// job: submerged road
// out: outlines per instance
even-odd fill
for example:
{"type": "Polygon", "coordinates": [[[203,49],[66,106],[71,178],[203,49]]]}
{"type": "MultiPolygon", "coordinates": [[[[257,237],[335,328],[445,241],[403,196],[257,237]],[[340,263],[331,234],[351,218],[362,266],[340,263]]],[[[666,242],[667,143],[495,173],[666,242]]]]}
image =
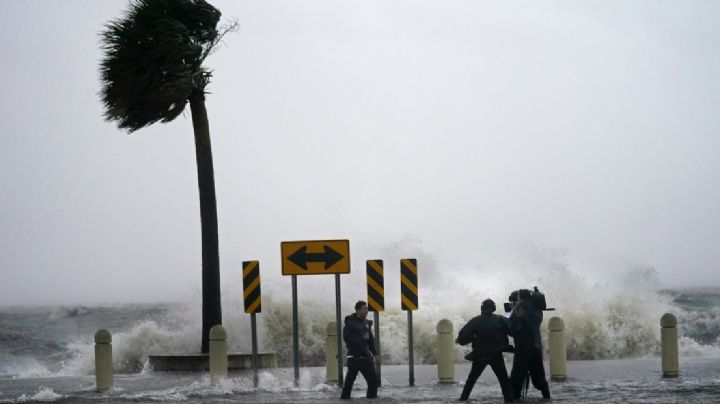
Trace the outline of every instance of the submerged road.
{"type": "MultiPolygon", "coordinates": [[[[140,374],[116,375],[114,391],[103,393],[94,393],[94,376],[69,376],[45,378],[0,379],[0,403],[54,402],[63,403],[263,403],[305,403],[310,404],[347,402],[338,399],[340,391],[337,386],[324,383],[324,368],[301,368],[300,388],[293,387],[293,368],[279,368],[261,372],[259,389],[253,389],[252,371],[231,372],[228,379],[213,387],[207,374],[178,372],[171,373],[146,371],[140,374]]],[[[681,377],[672,379],[662,379],[659,358],[568,362],[568,381],[551,383],[553,402],[586,403],[716,403],[720,393],[720,357],[704,358],[681,358],[681,377]]],[[[437,384],[436,365],[420,365],[415,368],[415,387],[408,387],[408,366],[383,366],[383,384],[374,403],[437,403],[457,401],[469,369],[469,362],[456,365],[455,384],[437,384]]],[[[499,403],[503,400],[492,370],[487,368],[471,393],[471,401],[487,403],[499,403]]],[[[365,382],[360,376],[353,391],[353,402],[365,402],[365,382]]],[[[539,392],[532,388],[525,402],[542,402],[539,392]]]]}

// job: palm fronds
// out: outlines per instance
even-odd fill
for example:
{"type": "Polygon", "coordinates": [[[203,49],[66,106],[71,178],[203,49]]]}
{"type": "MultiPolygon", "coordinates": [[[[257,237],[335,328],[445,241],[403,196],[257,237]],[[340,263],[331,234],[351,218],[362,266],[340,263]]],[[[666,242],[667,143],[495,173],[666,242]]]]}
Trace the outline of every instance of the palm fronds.
{"type": "Polygon", "coordinates": [[[108,121],[117,121],[119,127],[131,132],[159,121],[168,123],[184,111],[190,93],[194,90],[203,90],[209,81],[210,72],[201,65],[223,35],[216,28],[221,16],[221,12],[203,0],[137,0],[132,2],[124,17],[106,24],[106,31],[101,34],[101,42],[105,55],[101,62],[101,99],[106,109],[105,116],[108,121]]]}

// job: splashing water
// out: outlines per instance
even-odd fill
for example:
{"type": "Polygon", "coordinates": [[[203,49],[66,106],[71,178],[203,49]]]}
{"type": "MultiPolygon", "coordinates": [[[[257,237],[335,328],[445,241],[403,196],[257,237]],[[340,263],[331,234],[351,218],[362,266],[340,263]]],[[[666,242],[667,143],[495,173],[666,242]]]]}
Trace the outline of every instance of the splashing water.
{"type": "MultiPolygon", "coordinates": [[[[420,272],[420,309],[413,314],[416,364],[435,363],[436,323],[443,318],[449,319],[457,332],[463,324],[478,313],[482,299],[493,298],[500,309],[513,289],[537,286],[545,293],[549,306],[558,309],[547,313],[542,329],[544,340],[547,336],[546,320],[555,315],[565,321],[568,359],[605,359],[651,356],[659,353],[660,316],[667,311],[678,315],[681,356],[720,355],[720,289],[708,288],[702,291],[660,291],[654,270],[645,268],[629,271],[624,278],[612,283],[593,283],[577,275],[563,260],[555,255],[510,262],[486,262],[475,267],[441,263],[434,257],[416,250],[420,272]]],[[[159,305],[123,305],[92,307],[62,307],[8,310],[0,311],[0,322],[3,332],[0,350],[0,377],[46,377],[52,375],[91,375],[94,370],[93,335],[98,328],[107,328],[113,335],[114,370],[119,373],[137,373],[147,369],[147,355],[200,352],[201,309],[198,304],[163,304],[159,305]]],[[[264,289],[263,313],[258,316],[260,351],[277,351],[279,366],[290,366],[292,362],[292,309],[288,294],[264,289]]],[[[334,294],[314,292],[312,301],[303,300],[299,313],[301,362],[302,366],[323,366],[325,359],[325,332],[328,322],[335,321],[334,294]]],[[[399,310],[399,276],[392,275],[392,269],[386,268],[386,310],[380,314],[380,337],[383,364],[401,364],[407,362],[407,313],[399,310]]],[[[250,317],[237,308],[243,307],[241,292],[224,293],[223,306],[235,308],[224,312],[224,325],[228,331],[229,352],[250,352],[250,317]]],[[[364,281],[343,285],[343,316],[351,313],[354,300],[366,298],[364,281]]],[[[458,347],[455,358],[461,362],[468,348],[458,347]]],[[[383,255],[399,260],[399,255],[388,252],[383,255]]]]}

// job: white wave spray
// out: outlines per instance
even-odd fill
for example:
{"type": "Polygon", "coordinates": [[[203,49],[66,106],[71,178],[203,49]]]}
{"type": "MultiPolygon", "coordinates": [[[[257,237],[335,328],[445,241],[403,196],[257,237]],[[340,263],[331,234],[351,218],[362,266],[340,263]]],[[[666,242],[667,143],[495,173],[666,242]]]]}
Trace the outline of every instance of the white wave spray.
{"type": "MultiPolygon", "coordinates": [[[[713,295],[717,300],[698,306],[678,305],[678,294],[661,293],[656,273],[650,268],[630,269],[623,278],[604,283],[590,281],[577,274],[585,273],[582,268],[571,268],[559,253],[537,254],[524,260],[485,262],[473,267],[443,262],[419,249],[401,254],[418,258],[420,286],[420,308],[414,314],[415,359],[418,364],[435,362],[435,326],[440,319],[449,319],[457,332],[463,324],[478,313],[481,301],[491,297],[500,309],[513,289],[537,286],[546,294],[548,305],[557,311],[547,312],[542,329],[544,340],[547,334],[546,321],[553,316],[562,317],[566,325],[568,359],[606,359],[657,355],[659,351],[660,318],[665,311],[674,313],[679,317],[681,355],[720,355],[718,332],[720,328],[720,293],[713,295]]],[[[119,373],[133,373],[147,370],[148,356],[152,354],[191,353],[200,351],[201,314],[199,302],[129,309],[113,307],[121,318],[108,327],[113,336],[114,370],[119,373]]],[[[386,258],[385,285],[386,312],[381,313],[380,335],[383,363],[399,364],[407,362],[407,314],[399,309],[399,276],[390,265],[399,261],[402,249],[395,245],[382,252],[386,258]]],[[[323,366],[325,357],[325,331],[328,323],[335,320],[334,295],[322,284],[303,297],[299,313],[301,362],[303,366],[323,366]]],[[[292,362],[292,311],[288,290],[263,288],[263,312],[258,315],[260,351],[277,351],[280,366],[290,366],[292,362]]],[[[64,350],[59,371],[51,370],[48,364],[29,356],[7,358],[0,373],[17,377],[45,377],[51,375],[88,375],[94,372],[93,334],[85,331],[60,348],[64,350]]],[[[241,290],[223,290],[224,319],[230,352],[250,352],[250,317],[243,312],[241,290]]],[[[53,310],[48,317],[61,323],[65,317],[88,316],[92,325],[98,319],[108,317],[107,307],[53,310]]],[[[357,282],[343,281],[343,315],[349,314],[356,299],[365,299],[364,270],[357,282]]],[[[455,358],[461,362],[467,348],[458,347],[455,358]]],[[[697,298],[691,294],[685,298],[697,298]]]]}

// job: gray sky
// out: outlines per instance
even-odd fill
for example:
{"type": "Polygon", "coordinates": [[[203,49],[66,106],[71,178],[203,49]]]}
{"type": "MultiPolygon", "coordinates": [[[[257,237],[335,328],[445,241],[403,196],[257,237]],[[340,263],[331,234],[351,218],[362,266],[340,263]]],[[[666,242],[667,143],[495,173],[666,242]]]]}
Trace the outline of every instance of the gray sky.
{"type": "MultiPolygon", "coordinates": [[[[533,253],[552,254],[576,276],[601,283],[638,268],[655,268],[663,286],[720,285],[720,113],[720,1],[448,2],[213,1],[226,18],[235,17],[242,26],[207,63],[215,71],[207,102],[215,160],[223,288],[238,293],[241,260],[259,259],[267,288],[283,291],[290,281],[280,277],[280,241],[349,237],[354,271],[344,281],[364,283],[364,259],[428,254],[434,258],[436,274],[475,267],[488,272],[533,270],[533,253]]],[[[143,129],[129,136],[103,120],[98,94],[99,32],[126,7],[126,1],[4,1],[0,1],[0,126],[0,304],[21,304],[175,300],[200,294],[200,232],[194,145],[189,111],[174,122],[143,129]]],[[[316,278],[304,282],[332,285],[316,278]]]]}

